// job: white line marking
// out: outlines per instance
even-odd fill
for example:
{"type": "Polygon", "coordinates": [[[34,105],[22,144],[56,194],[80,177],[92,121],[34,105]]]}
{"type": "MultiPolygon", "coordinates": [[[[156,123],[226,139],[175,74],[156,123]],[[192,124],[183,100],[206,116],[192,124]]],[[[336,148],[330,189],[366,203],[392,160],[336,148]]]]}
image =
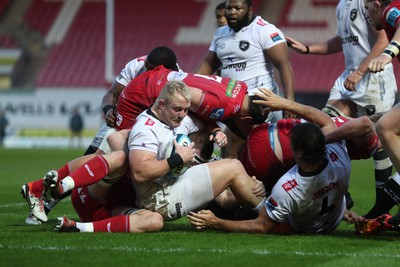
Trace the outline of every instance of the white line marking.
{"type": "Polygon", "coordinates": [[[178,248],[163,249],[157,248],[148,248],[126,247],[103,247],[99,246],[91,247],[83,247],[53,246],[20,246],[0,244],[0,249],[35,250],[57,250],[61,251],[65,250],[76,251],[96,251],[100,250],[128,252],[155,253],[163,253],[167,254],[172,253],[204,253],[227,254],[244,254],[267,255],[290,255],[310,257],[350,257],[356,258],[360,257],[365,258],[393,258],[397,259],[400,258],[400,254],[396,254],[356,253],[344,253],[340,252],[336,253],[312,252],[298,251],[282,251],[260,250],[249,250],[215,249],[200,249],[178,248]]]}

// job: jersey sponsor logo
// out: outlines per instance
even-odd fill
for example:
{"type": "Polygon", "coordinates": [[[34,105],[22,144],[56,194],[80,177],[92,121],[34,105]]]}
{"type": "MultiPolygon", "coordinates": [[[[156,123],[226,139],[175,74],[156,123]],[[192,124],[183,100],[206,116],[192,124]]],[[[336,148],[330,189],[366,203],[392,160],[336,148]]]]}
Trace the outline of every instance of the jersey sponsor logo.
{"type": "Polygon", "coordinates": [[[357,17],[357,9],[352,9],[350,13],[350,17],[351,21],[354,21],[357,17]]]}
{"type": "Polygon", "coordinates": [[[223,67],[223,69],[235,69],[237,71],[244,71],[246,69],[247,63],[245,62],[241,62],[243,63],[237,63],[228,65],[223,67]]]}
{"type": "Polygon", "coordinates": [[[257,22],[257,25],[264,26],[268,25],[267,24],[266,22],[261,19],[260,18],[257,22]]]}
{"type": "Polygon", "coordinates": [[[287,182],[283,184],[282,185],[282,186],[285,191],[289,191],[296,187],[297,185],[298,187],[298,185],[295,179],[292,180],[287,182]]]}
{"type": "Polygon", "coordinates": [[[244,51],[248,50],[249,46],[250,48],[250,43],[247,41],[241,41],[240,40],[239,45],[240,50],[244,51]]]}
{"type": "Polygon", "coordinates": [[[268,199],[266,204],[268,209],[271,211],[273,211],[278,205],[276,201],[271,197],[268,198],[270,199],[268,199]]]}
{"type": "Polygon", "coordinates": [[[328,185],[324,187],[323,187],[317,191],[313,194],[313,200],[315,200],[324,196],[329,192],[338,188],[339,186],[340,185],[336,182],[337,183],[331,183],[328,185]]]}
{"type": "Polygon", "coordinates": [[[341,38],[342,44],[352,43],[350,44],[354,45],[352,46],[359,45],[359,37],[357,36],[351,35],[353,36],[346,36],[348,37],[341,38]]]}
{"type": "Polygon", "coordinates": [[[329,154],[330,161],[331,160],[333,162],[337,161],[338,159],[338,155],[336,153],[332,152],[329,154]]]}
{"type": "Polygon", "coordinates": [[[393,27],[395,27],[396,20],[399,18],[400,14],[400,10],[395,7],[392,7],[388,12],[386,18],[387,23],[391,25],[393,27]]]}
{"type": "Polygon", "coordinates": [[[224,108],[217,108],[212,110],[210,115],[209,116],[210,119],[215,120],[219,120],[223,117],[224,113],[224,108]]]}
{"type": "Polygon", "coordinates": [[[151,119],[149,117],[145,123],[146,124],[144,125],[153,126],[155,122],[151,119]]]}
{"type": "Polygon", "coordinates": [[[274,34],[273,32],[270,36],[270,37],[274,43],[275,42],[281,40],[282,40],[282,38],[276,31],[274,34]]]}
{"type": "Polygon", "coordinates": [[[242,88],[242,85],[235,80],[233,80],[231,79],[226,89],[226,96],[230,97],[231,98],[236,98],[237,96],[240,92],[242,88]]]}

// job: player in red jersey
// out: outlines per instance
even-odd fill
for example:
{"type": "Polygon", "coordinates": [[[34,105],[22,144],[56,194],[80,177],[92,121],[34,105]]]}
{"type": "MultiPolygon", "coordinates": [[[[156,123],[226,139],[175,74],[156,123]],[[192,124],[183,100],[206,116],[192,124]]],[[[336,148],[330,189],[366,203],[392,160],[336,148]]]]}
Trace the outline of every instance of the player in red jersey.
{"type": "MultiPolygon", "coordinates": [[[[153,70],[147,71],[133,80],[120,95],[117,106],[117,117],[116,121],[117,129],[128,129],[132,127],[138,114],[144,110],[152,104],[167,81],[182,81],[191,89],[192,97],[190,110],[200,117],[207,120],[214,121],[223,121],[235,117],[252,117],[252,124],[258,124],[264,121],[265,117],[261,111],[262,107],[258,105],[253,104],[251,100],[257,97],[247,95],[247,87],[245,83],[228,78],[223,78],[218,76],[194,74],[174,71],[166,69],[161,65],[153,70]]],[[[246,136],[246,129],[240,134],[246,136]]]]}
{"type": "MultiPolygon", "coordinates": [[[[295,164],[290,148],[290,132],[296,125],[307,121],[319,124],[319,118],[315,116],[313,117],[304,117],[305,120],[300,119],[282,119],[275,123],[265,123],[256,127],[250,132],[241,156],[241,161],[249,175],[254,175],[265,184],[267,190],[272,188],[278,179],[295,164]]],[[[332,118],[338,128],[327,135],[325,140],[329,143],[344,139],[351,159],[363,159],[371,157],[378,145],[378,139],[371,121],[366,116],[354,119],[349,119],[345,117],[338,117],[332,118]]],[[[274,103],[280,103],[282,98],[268,91],[263,91],[269,101],[263,102],[273,107],[274,103]]]]}
{"type": "MultiPolygon", "coordinates": [[[[376,202],[372,210],[382,213],[388,213],[392,207],[400,203],[400,132],[400,127],[398,123],[400,120],[400,104],[398,103],[388,112],[379,119],[376,126],[376,131],[383,146],[394,166],[397,172],[392,177],[384,186],[382,198],[376,202]]],[[[385,69],[385,66],[389,63],[396,57],[400,61],[400,0],[365,0],[365,6],[368,11],[370,18],[376,29],[384,29],[390,43],[381,55],[371,60],[369,66],[369,70],[373,72],[379,72],[385,69]]],[[[390,229],[390,224],[395,228],[399,228],[400,224],[400,211],[392,217],[388,214],[382,216],[374,219],[372,224],[368,219],[362,220],[356,229],[359,234],[368,234],[390,229]]]]}

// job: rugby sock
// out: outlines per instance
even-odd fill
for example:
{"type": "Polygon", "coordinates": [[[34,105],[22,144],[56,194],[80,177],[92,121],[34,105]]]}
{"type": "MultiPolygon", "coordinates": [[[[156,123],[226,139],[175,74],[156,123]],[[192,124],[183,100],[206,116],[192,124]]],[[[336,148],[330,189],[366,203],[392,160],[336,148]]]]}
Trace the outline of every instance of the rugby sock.
{"type": "Polygon", "coordinates": [[[129,215],[119,215],[121,216],[117,216],[109,218],[104,220],[93,222],[93,226],[94,232],[120,232],[129,233],[129,215]]]}
{"type": "Polygon", "coordinates": [[[29,189],[30,187],[30,192],[36,197],[41,198],[44,188],[43,179],[41,179],[36,181],[30,182],[28,183],[29,189]]]}
{"type": "Polygon", "coordinates": [[[377,152],[373,155],[375,172],[375,183],[376,197],[376,201],[380,198],[383,192],[383,188],[385,184],[388,180],[392,173],[392,168],[393,170],[392,164],[390,160],[385,151],[382,148],[377,150],[377,152]]]}
{"type": "Polygon", "coordinates": [[[393,177],[393,178],[388,180],[388,182],[384,185],[383,190],[381,196],[376,202],[374,206],[364,217],[369,219],[370,218],[375,218],[381,215],[382,214],[388,213],[392,207],[400,203],[400,177],[398,173],[396,173],[393,177]]]}
{"type": "Polygon", "coordinates": [[[60,180],[66,177],[70,174],[70,168],[69,163],[68,161],[65,165],[57,170],[58,176],[58,177],[60,180]]]}
{"type": "Polygon", "coordinates": [[[93,184],[99,181],[108,174],[109,170],[109,164],[103,156],[100,155],[88,161],[82,166],[73,172],[68,176],[62,180],[61,179],[62,192],[66,192],[76,188],[93,184]]]}

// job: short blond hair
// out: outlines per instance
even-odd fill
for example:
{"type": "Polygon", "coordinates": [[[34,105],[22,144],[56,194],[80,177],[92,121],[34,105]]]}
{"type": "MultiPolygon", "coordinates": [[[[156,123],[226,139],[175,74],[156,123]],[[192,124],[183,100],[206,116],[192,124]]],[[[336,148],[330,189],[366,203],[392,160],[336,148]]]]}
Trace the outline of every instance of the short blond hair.
{"type": "Polygon", "coordinates": [[[174,103],[178,94],[180,95],[189,102],[190,102],[191,98],[191,92],[184,82],[178,81],[170,81],[165,84],[165,85],[161,91],[156,101],[157,102],[161,99],[165,100],[166,103],[174,103]]]}

